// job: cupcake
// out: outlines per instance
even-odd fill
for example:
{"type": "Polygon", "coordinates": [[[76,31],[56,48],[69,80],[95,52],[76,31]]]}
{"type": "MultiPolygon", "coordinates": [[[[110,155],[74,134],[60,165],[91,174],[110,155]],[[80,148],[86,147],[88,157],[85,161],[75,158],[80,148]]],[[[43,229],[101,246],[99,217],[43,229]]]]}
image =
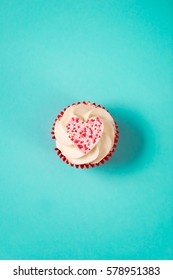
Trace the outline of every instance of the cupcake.
{"type": "Polygon", "coordinates": [[[111,157],[113,152],[115,151],[116,143],[118,140],[118,133],[117,126],[113,118],[107,110],[99,105],[98,106],[94,103],[86,102],[78,102],[77,104],[73,104],[64,109],[57,117],[53,125],[51,134],[53,135],[52,138],[56,140],[56,149],[57,154],[63,161],[72,166],[84,168],[93,167],[96,165],[99,166],[102,162],[102,164],[111,157]]]}

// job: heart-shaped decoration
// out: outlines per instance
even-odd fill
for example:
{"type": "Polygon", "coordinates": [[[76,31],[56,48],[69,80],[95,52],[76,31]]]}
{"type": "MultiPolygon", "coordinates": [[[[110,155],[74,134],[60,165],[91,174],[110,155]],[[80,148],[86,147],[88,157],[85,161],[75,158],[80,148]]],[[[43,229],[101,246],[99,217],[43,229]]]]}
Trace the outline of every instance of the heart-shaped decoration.
{"type": "Polygon", "coordinates": [[[68,124],[66,125],[67,133],[69,137],[76,147],[80,150],[85,154],[87,153],[94,148],[100,139],[103,132],[103,124],[102,120],[98,117],[92,117],[85,122],[80,119],[81,118],[76,117],[72,117],[68,124]]]}

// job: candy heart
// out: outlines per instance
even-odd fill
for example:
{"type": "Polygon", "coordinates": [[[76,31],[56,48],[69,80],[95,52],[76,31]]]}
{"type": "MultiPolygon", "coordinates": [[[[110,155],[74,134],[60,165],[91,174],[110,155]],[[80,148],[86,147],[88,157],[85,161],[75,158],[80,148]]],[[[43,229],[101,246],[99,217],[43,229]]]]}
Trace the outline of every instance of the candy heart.
{"type": "Polygon", "coordinates": [[[102,120],[98,117],[92,117],[85,122],[80,119],[81,118],[76,117],[72,117],[68,124],[66,126],[67,133],[70,139],[74,144],[80,150],[85,154],[87,153],[94,148],[100,139],[103,132],[103,124],[102,120]]]}

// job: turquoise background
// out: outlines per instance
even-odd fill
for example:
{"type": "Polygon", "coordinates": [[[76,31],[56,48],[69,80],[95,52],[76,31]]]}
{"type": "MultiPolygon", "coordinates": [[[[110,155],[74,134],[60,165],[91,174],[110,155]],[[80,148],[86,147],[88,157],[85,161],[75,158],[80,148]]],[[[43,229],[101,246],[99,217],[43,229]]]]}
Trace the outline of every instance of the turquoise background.
{"type": "Polygon", "coordinates": [[[0,259],[173,259],[173,178],[172,174],[173,160],[172,154],[173,132],[172,111],[173,93],[172,17],[172,1],[153,0],[133,1],[61,0],[38,1],[0,0],[0,108],[1,140],[0,151],[1,155],[0,194],[0,259]],[[83,100],[95,102],[104,106],[111,112],[119,125],[120,139],[117,151],[110,162],[98,168],[83,170],[72,168],[62,162],[56,155],[54,150],[55,142],[51,141],[50,130],[54,119],[61,109],[74,102],[83,100]]]}

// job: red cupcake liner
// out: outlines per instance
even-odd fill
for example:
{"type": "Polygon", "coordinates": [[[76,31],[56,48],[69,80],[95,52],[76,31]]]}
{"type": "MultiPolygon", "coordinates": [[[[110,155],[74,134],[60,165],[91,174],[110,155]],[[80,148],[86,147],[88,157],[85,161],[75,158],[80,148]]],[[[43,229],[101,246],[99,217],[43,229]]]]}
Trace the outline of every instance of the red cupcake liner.
{"type": "MultiPolygon", "coordinates": [[[[88,169],[90,167],[100,166],[100,165],[105,163],[105,161],[109,161],[112,156],[112,155],[115,151],[118,141],[119,136],[118,135],[119,133],[117,124],[114,120],[114,122],[116,129],[114,140],[114,144],[112,148],[108,154],[99,162],[95,164],[90,163],[84,164],[79,164],[79,165],[71,163],[61,152],[58,148],[54,148],[54,149],[59,157],[61,158],[61,160],[67,164],[71,165],[70,166],[83,169],[86,168],[88,169]]],[[[112,116],[108,110],[100,105],[96,105],[96,102],[92,103],[88,101],[89,102],[82,101],[84,102],[78,102],[68,106],[69,107],[62,109],[64,110],[60,112],[55,119],[54,123],[53,124],[51,133],[52,135],[52,139],[55,140],[54,128],[57,120],[60,120],[62,117],[67,108],[71,107],[73,105],[85,104],[85,105],[89,104],[94,105],[99,108],[101,108],[105,110],[112,116]]]]}

